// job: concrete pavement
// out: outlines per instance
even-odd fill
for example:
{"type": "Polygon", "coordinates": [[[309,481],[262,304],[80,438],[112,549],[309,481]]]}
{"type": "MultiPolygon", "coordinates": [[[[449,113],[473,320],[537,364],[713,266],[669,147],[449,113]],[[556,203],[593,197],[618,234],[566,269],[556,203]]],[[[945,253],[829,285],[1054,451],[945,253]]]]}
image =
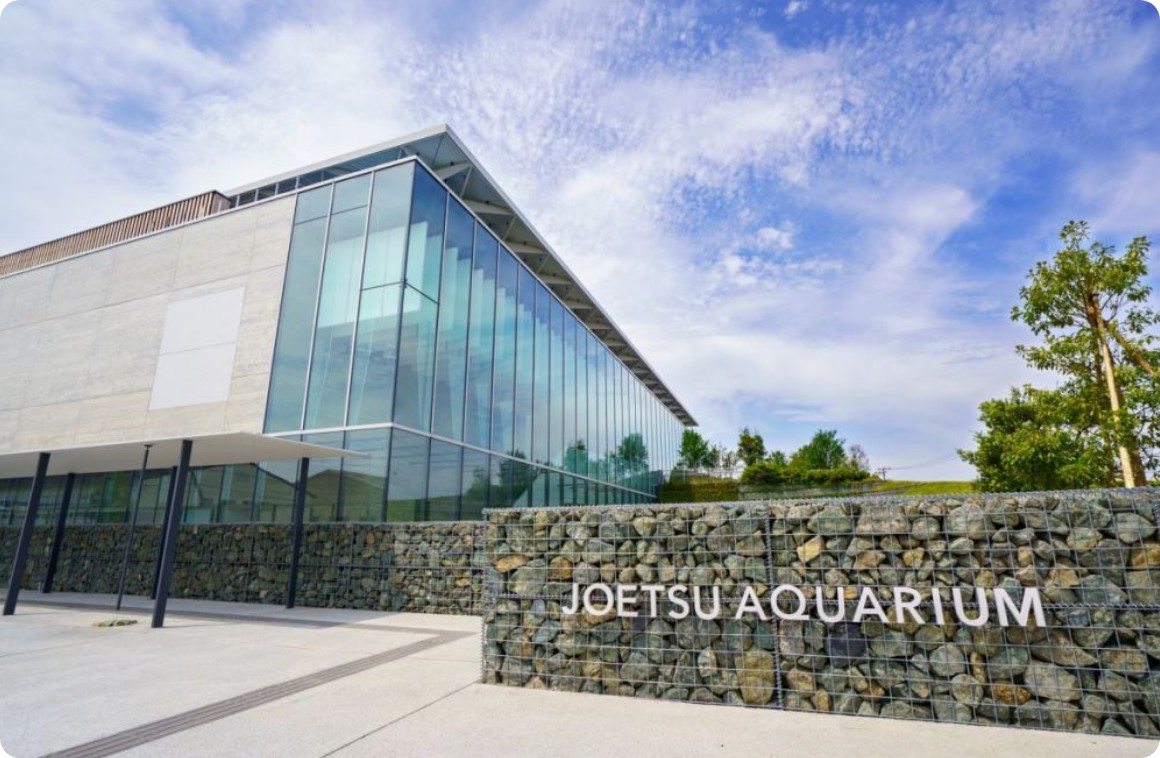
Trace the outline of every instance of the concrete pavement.
{"type": "Polygon", "coordinates": [[[1098,756],[1141,758],[1156,750],[1155,741],[684,704],[604,696],[537,691],[480,684],[480,624],[477,618],[222,603],[172,599],[166,629],[149,629],[148,600],[128,597],[123,613],[113,614],[111,596],[22,593],[16,616],[0,619],[0,745],[17,758],[55,754],[74,758],[104,756],[343,756],[577,756],[600,755],[667,756],[703,755],[904,757],[952,754],[959,758],[1098,756]],[[117,627],[92,626],[115,618],[136,619],[136,625],[117,627]]]}

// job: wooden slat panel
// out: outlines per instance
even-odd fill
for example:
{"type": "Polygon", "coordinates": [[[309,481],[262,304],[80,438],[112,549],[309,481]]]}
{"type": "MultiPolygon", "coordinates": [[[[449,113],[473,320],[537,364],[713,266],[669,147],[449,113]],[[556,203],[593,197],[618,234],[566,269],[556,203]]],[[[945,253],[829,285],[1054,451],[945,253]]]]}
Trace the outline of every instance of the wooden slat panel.
{"type": "Polygon", "coordinates": [[[212,191],[61,238],[5,255],[0,256],[0,277],[13,273],[78,255],[102,247],[127,241],[154,232],[211,215],[229,208],[229,199],[216,191],[212,191]]]}

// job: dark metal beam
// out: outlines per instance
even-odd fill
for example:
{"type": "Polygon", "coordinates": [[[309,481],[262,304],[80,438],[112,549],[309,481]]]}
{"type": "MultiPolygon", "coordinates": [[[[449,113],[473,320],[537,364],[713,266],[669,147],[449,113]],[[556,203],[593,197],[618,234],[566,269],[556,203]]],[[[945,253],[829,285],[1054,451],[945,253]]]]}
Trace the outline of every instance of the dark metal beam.
{"type": "Polygon", "coordinates": [[[166,503],[160,534],[158,538],[158,547],[150,598],[155,600],[164,551],[164,537],[167,524],[173,507],[174,493],[177,475],[177,467],[172,467],[170,473],[170,480],[167,494],[166,503]]]}
{"type": "Polygon", "coordinates": [[[180,524],[183,518],[186,485],[193,443],[191,439],[182,440],[180,458],[174,487],[172,507],[164,529],[164,546],[156,592],[156,596],[152,619],[152,628],[159,628],[163,626],[177,548],[180,524]]]}
{"type": "Polygon", "coordinates": [[[67,518],[76,478],[76,473],[69,473],[66,478],[60,506],[57,516],[57,522],[49,560],[42,586],[42,593],[51,593],[60,554],[62,547],[67,518]]]}
{"type": "Polygon", "coordinates": [[[295,494],[295,499],[292,520],[292,548],[287,590],[287,599],[286,608],[295,608],[298,575],[303,529],[307,482],[309,474],[309,458],[301,458],[299,464],[298,479],[295,494]]]}
{"type": "Polygon", "coordinates": [[[32,535],[35,525],[50,458],[50,454],[46,452],[39,453],[37,468],[24,518],[3,609],[3,616],[13,615],[16,606],[25,568],[32,535]]]}

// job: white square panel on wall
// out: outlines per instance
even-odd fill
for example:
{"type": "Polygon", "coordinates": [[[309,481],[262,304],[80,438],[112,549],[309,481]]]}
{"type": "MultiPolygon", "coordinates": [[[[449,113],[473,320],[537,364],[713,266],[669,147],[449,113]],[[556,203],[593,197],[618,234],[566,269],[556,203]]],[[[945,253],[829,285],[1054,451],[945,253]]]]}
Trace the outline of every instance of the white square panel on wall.
{"type": "Polygon", "coordinates": [[[240,287],[227,291],[169,303],[160,351],[162,355],[187,350],[236,342],[246,288],[240,287]]]}
{"type": "Polygon", "coordinates": [[[149,408],[153,410],[228,401],[245,288],[241,287],[219,293],[170,303],[167,309],[165,324],[149,408]]]}

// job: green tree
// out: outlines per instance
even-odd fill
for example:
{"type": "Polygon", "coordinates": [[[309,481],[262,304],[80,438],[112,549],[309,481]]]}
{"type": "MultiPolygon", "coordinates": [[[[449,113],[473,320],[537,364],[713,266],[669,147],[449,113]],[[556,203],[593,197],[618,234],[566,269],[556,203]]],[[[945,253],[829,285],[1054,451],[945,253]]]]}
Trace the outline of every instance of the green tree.
{"type": "Polygon", "coordinates": [[[632,433],[623,438],[617,450],[617,457],[626,473],[638,473],[648,469],[648,452],[641,433],[632,433]]]}
{"type": "Polygon", "coordinates": [[[846,458],[846,454],[844,446],[845,441],[838,438],[836,430],[818,430],[807,444],[795,452],[790,460],[790,466],[799,469],[833,469],[842,466],[846,458]]]}
{"type": "Polygon", "coordinates": [[[861,445],[856,444],[850,446],[846,460],[845,465],[850,468],[868,475],[870,470],[869,459],[861,445]]]}
{"type": "Polygon", "coordinates": [[[737,446],[737,454],[747,467],[766,458],[766,451],[764,441],[761,435],[756,431],[751,432],[749,428],[745,427],[740,431],[737,446]]]}
{"type": "Polygon", "coordinates": [[[980,418],[987,431],[974,435],[978,447],[972,451],[959,451],[959,455],[978,470],[978,488],[984,492],[1033,491],[1114,486],[1118,477],[1114,453],[1105,436],[1099,433],[1099,413],[1093,414],[1091,398],[1076,397],[1063,390],[1041,390],[1026,386],[1012,389],[1009,397],[985,401],[980,406],[980,418]]]}
{"type": "Polygon", "coordinates": [[[566,448],[564,459],[564,466],[565,470],[576,473],[587,473],[588,469],[588,452],[586,444],[584,440],[578,439],[566,448]]]}
{"type": "Polygon", "coordinates": [[[1018,345],[1017,350],[1032,367],[1058,373],[1066,379],[1061,391],[1074,402],[1089,402],[1095,405],[1080,415],[1097,420],[1093,430],[1114,453],[1124,487],[1145,485],[1148,472],[1156,467],[1154,418],[1160,402],[1154,365],[1157,359],[1149,329],[1160,322],[1158,313],[1145,305],[1152,289],[1146,285],[1148,241],[1144,236],[1135,238],[1122,256],[1116,256],[1114,248],[1090,239],[1087,223],[1070,221],[1059,234],[1064,246],[1050,261],[1041,261],[1030,271],[1028,283],[1020,289],[1021,304],[1012,308],[1011,319],[1025,323],[1042,342],[1035,346],[1018,345]]]}
{"type": "Polygon", "coordinates": [[[777,466],[784,467],[788,466],[788,459],[784,452],[779,450],[775,450],[770,453],[767,460],[771,463],[777,466]]]}
{"type": "Polygon", "coordinates": [[[692,469],[705,468],[710,466],[712,458],[711,448],[707,440],[696,430],[687,428],[683,431],[679,451],[679,465],[685,468],[692,469]]]}

